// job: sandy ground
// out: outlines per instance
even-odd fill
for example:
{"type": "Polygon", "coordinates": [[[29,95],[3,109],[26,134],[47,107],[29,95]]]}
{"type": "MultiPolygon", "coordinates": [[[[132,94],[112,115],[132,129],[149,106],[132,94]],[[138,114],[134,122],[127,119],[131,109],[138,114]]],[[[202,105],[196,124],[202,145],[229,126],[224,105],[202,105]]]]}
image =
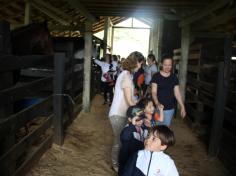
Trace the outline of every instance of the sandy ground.
{"type": "MultiPolygon", "coordinates": [[[[97,95],[94,99],[92,104],[91,113],[81,113],[71,126],[67,129],[64,145],[60,147],[54,144],[51,149],[46,152],[38,163],[26,176],[104,176],[116,176],[115,172],[111,168],[110,154],[113,137],[111,127],[107,118],[108,111],[108,107],[102,105],[103,101],[101,96],[97,95]]],[[[206,154],[206,149],[205,145],[201,143],[188,126],[181,121],[175,119],[172,126],[177,139],[176,145],[167,151],[175,161],[177,167],[181,176],[228,176],[229,174],[218,159],[214,158],[209,158],[206,154]]]]}

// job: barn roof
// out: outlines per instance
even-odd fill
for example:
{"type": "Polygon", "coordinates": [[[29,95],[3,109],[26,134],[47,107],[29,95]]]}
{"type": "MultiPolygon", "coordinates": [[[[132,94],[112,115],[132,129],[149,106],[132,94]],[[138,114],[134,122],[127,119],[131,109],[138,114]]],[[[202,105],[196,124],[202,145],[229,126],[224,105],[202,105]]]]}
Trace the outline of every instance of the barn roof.
{"type": "Polygon", "coordinates": [[[214,1],[210,0],[167,0],[163,1],[159,0],[78,0],[24,0],[0,0],[0,19],[9,21],[12,27],[23,25],[25,16],[25,2],[29,1],[31,5],[31,21],[47,21],[50,30],[55,35],[70,35],[75,36],[80,35],[83,31],[84,25],[83,25],[86,19],[93,21],[93,33],[103,30],[104,26],[104,16],[110,16],[112,24],[116,24],[130,17],[136,17],[147,23],[151,24],[157,18],[162,18],[172,20],[181,20],[180,26],[191,24],[193,30],[199,32],[203,31],[226,32],[231,32],[235,33],[236,29],[236,9],[234,0],[223,0],[225,1],[217,0],[214,1]]]}

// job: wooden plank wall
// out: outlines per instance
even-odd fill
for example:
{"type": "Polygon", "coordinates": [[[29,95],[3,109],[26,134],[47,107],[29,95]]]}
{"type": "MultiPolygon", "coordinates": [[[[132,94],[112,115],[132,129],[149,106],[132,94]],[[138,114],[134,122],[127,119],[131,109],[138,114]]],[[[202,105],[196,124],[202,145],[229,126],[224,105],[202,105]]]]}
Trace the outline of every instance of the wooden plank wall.
{"type": "MultiPolygon", "coordinates": [[[[24,175],[52,144],[53,142],[57,142],[55,136],[59,134],[56,130],[53,131],[52,126],[56,129],[62,128],[61,134],[65,132],[66,127],[70,124],[80,111],[82,102],[83,78],[83,60],[76,60],[73,56],[73,42],[64,47],[59,53],[56,52],[54,56],[35,55],[23,56],[15,56],[10,53],[1,53],[0,58],[0,77],[2,85],[7,85],[0,89],[0,149],[0,172],[2,176],[19,175],[24,175]],[[33,104],[28,105],[19,109],[14,107],[18,102],[26,98],[38,101],[33,104]],[[13,83],[13,78],[16,69],[19,74],[17,82],[13,83]],[[61,110],[60,112],[55,110],[59,105],[61,110]],[[58,124],[57,118],[60,117],[61,123],[58,124]],[[57,102],[58,97],[62,100],[57,102]],[[12,105],[11,111],[9,105],[12,105]],[[58,103],[54,103],[53,109],[53,101],[58,103]],[[64,71],[62,72],[61,67],[64,71]]],[[[0,30],[1,39],[6,35],[0,30]]],[[[60,135],[61,143],[57,144],[62,144],[64,135],[60,135]]],[[[1,41],[0,42],[4,43],[5,39],[1,41]]],[[[1,46],[8,46],[3,44],[1,46]]]]}
{"type": "MultiPolygon", "coordinates": [[[[199,42],[194,44],[190,46],[188,65],[188,74],[186,94],[186,106],[188,117],[187,121],[191,128],[196,132],[206,145],[209,145],[210,140],[211,133],[211,129],[214,121],[212,120],[214,112],[216,108],[215,106],[217,85],[217,77],[219,70],[219,62],[224,61],[224,40],[214,40],[210,42],[199,42]]],[[[219,133],[220,139],[220,147],[213,145],[216,149],[217,155],[220,159],[227,167],[233,175],[236,175],[236,171],[235,167],[236,163],[236,157],[235,153],[236,143],[236,77],[236,61],[232,61],[230,64],[230,69],[229,84],[226,89],[226,103],[223,109],[224,113],[222,128],[219,133]]],[[[175,67],[174,68],[176,73],[178,73],[178,64],[181,57],[181,53],[180,49],[176,49],[172,52],[174,52],[175,67]]],[[[233,50],[233,56],[236,56],[236,47],[233,50]]],[[[226,74],[223,79],[226,81],[226,74]]],[[[224,67],[223,69],[224,73],[225,71],[224,67]]]]}

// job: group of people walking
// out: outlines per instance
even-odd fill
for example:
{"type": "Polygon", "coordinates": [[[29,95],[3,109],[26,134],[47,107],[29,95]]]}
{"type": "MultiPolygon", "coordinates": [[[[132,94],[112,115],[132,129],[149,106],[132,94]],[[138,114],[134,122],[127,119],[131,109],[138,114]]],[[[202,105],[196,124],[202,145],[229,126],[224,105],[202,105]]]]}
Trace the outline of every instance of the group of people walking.
{"type": "Polygon", "coordinates": [[[166,55],[161,59],[161,67],[159,72],[156,64],[156,60],[154,54],[149,54],[146,61],[142,53],[137,51],[133,52],[119,64],[117,59],[108,54],[105,57],[105,62],[94,60],[102,68],[102,76],[101,80],[104,94],[104,103],[108,102],[107,94],[109,94],[110,109],[109,114],[109,119],[113,130],[114,138],[111,155],[112,155],[112,167],[117,171],[119,176],[153,175],[174,176],[179,175],[173,161],[170,157],[163,152],[167,147],[174,144],[174,134],[169,127],[175,111],[176,103],[176,99],[179,104],[181,116],[184,118],[186,114],[185,107],[180,92],[178,79],[172,70],[173,64],[173,60],[170,56],[166,55]]]}

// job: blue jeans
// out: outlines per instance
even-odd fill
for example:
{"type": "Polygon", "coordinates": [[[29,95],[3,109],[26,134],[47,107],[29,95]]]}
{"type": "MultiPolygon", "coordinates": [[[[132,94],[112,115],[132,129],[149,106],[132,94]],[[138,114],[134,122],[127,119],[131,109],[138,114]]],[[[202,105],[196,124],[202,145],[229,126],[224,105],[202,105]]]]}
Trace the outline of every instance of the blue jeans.
{"type": "Polygon", "coordinates": [[[161,125],[165,125],[170,126],[173,115],[174,115],[175,109],[172,109],[168,110],[164,110],[164,118],[163,122],[160,122],[157,124],[161,125]]]}

